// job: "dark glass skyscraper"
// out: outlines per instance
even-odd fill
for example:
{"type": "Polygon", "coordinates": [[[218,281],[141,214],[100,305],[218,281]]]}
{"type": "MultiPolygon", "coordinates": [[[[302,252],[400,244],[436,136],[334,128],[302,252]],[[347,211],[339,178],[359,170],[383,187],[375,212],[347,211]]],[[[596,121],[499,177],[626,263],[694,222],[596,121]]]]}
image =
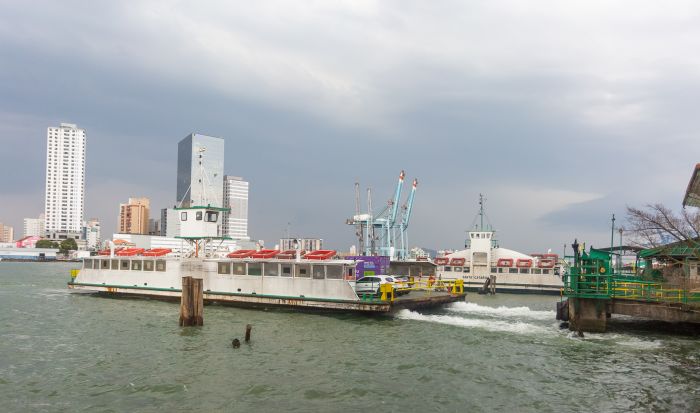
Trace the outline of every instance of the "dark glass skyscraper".
{"type": "Polygon", "coordinates": [[[224,139],[194,133],[189,135],[179,142],[178,147],[177,192],[177,205],[184,207],[209,205],[223,208],[224,148],[224,139]]]}

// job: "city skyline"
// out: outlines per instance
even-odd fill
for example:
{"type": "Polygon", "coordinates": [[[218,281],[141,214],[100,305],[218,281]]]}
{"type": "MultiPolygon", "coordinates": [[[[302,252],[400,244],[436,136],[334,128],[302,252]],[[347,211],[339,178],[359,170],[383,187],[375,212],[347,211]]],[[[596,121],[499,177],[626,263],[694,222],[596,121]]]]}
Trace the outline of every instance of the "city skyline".
{"type": "Polygon", "coordinates": [[[270,242],[284,236],[288,221],[295,236],[323,238],[328,247],[346,249],[355,242],[354,231],[343,223],[355,212],[353,183],[360,182],[363,191],[372,186],[374,206],[383,206],[391,196],[400,169],[420,180],[408,237],[410,246],[459,248],[478,208],[478,193],[487,195],[487,212],[504,246],[522,250],[559,250],[576,237],[593,245],[609,245],[610,214],[623,218],[625,206],[659,202],[678,210],[691,168],[698,162],[700,122],[693,112],[700,95],[700,66],[695,39],[700,38],[699,6],[687,3],[658,8],[651,3],[623,2],[611,7],[598,3],[496,8],[483,4],[449,3],[449,7],[385,4],[277,6],[281,21],[255,3],[234,12],[223,5],[152,12],[153,4],[63,7],[48,3],[31,13],[19,3],[0,6],[5,21],[0,52],[9,57],[1,68],[0,120],[6,129],[1,142],[11,149],[0,154],[4,172],[21,171],[1,184],[0,221],[19,229],[24,217],[40,215],[43,199],[45,127],[71,121],[88,131],[85,215],[100,217],[105,234],[116,229],[114,206],[135,193],[150,197],[154,210],[174,204],[177,141],[191,131],[226,138],[226,174],[243,176],[254,187],[249,206],[249,236],[270,242]],[[74,29],[67,31],[50,24],[58,19],[74,29]],[[108,30],[95,28],[94,21],[108,21],[108,30]]]}

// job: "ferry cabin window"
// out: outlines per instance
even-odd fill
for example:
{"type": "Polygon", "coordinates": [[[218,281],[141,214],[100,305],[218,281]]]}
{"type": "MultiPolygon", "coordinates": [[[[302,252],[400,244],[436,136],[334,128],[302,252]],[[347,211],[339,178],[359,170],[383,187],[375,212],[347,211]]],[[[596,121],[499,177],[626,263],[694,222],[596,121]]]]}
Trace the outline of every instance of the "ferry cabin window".
{"type": "Polygon", "coordinates": [[[132,261],[131,262],[131,270],[141,270],[142,268],[142,261],[140,260],[134,260],[132,261]]]}
{"type": "Polygon", "coordinates": [[[550,274],[550,271],[552,271],[548,269],[544,269],[542,270],[543,274],[550,274]]]}
{"type": "Polygon", "coordinates": [[[354,270],[354,268],[347,268],[346,277],[351,280],[354,279],[355,279],[354,270]]]}
{"type": "Polygon", "coordinates": [[[490,272],[493,273],[497,273],[497,268],[495,267],[491,267],[491,268],[490,272]]]}
{"type": "Polygon", "coordinates": [[[453,270],[455,272],[462,272],[462,267],[454,267],[453,270]]]}
{"type": "Polygon", "coordinates": [[[244,263],[232,263],[232,273],[235,275],[245,275],[246,273],[246,264],[244,263]]]}
{"type": "Polygon", "coordinates": [[[516,268],[509,268],[508,271],[508,273],[517,273],[518,271],[518,269],[516,268]]]}
{"type": "Polygon", "coordinates": [[[201,211],[197,211],[196,214],[196,219],[197,221],[201,221],[203,217],[203,215],[201,211]]]}
{"type": "Polygon", "coordinates": [[[260,263],[248,263],[248,275],[257,276],[263,275],[262,274],[262,264],[260,263]]]}
{"type": "Polygon", "coordinates": [[[166,262],[163,260],[156,260],[155,265],[156,272],[157,271],[164,272],[166,269],[166,262]]]}
{"type": "Polygon", "coordinates": [[[338,265],[330,265],[326,267],[326,278],[329,279],[342,279],[343,271],[343,270],[342,266],[338,265]]]}
{"type": "Polygon", "coordinates": [[[218,218],[218,212],[207,211],[206,214],[206,221],[209,222],[217,222],[218,218]]]}
{"type": "Polygon", "coordinates": [[[187,212],[181,212],[181,221],[187,221],[187,212]]]}
{"type": "Polygon", "coordinates": [[[231,270],[231,264],[228,262],[218,262],[218,271],[217,269],[218,274],[230,274],[231,270]]]}
{"type": "Polygon", "coordinates": [[[542,270],[541,272],[541,269],[532,269],[532,273],[535,274],[541,274],[542,270]]]}
{"type": "Polygon", "coordinates": [[[92,262],[93,260],[88,259],[84,259],[83,262],[83,268],[86,269],[92,269],[92,262]]]}
{"type": "Polygon", "coordinates": [[[110,267],[110,261],[108,260],[101,260],[101,264],[100,268],[103,269],[109,269],[110,267]]]}
{"type": "Polygon", "coordinates": [[[503,273],[504,268],[499,267],[498,269],[498,273],[503,273]]]}
{"type": "Polygon", "coordinates": [[[299,264],[295,266],[295,277],[302,278],[309,278],[310,276],[310,265],[306,264],[299,264]]]}
{"type": "Polygon", "coordinates": [[[153,271],[154,269],[154,261],[152,260],[144,260],[143,263],[143,267],[144,271],[153,271]]]}
{"type": "Polygon", "coordinates": [[[452,271],[452,267],[448,266],[445,266],[444,269],[445,272],[449,272],[452,271]]]}
{"type": "Polygon", "coordinates": [[[279,264],[275,263],[271,263],[267,262],[269,263],[264,263],[264,275],[267,276],[278,276],[279,274],[279,264]]]}
{"type": "Polygon", "coordinates": [[[129,270],[130,268],[130,264],[129,260],[121,260],[120,263],[120,269],[123,270],[129,270]]]}
{"type": "Polygon", "coordinates": [[[292,273],[293,273],[291,264],[281,264],[281,271],[280,276],[287,277],[292,277],[292,273]]]}
{"type": "Polygon", "coordinates": [[[119,268],[119,260],[118,260],[114,259],[116,260],[111,260],[111,269],[114,270],[118,270],[119,268]]]}
{"type": "Polygon", "coordinates": [[[325,277],[325,269],[323,265],[313,265],[312,268],[312,275],[313,279],[324,279],[325,277]]]}
{"type": "Polygon", "coordinates": [[[464,268],[463,272],[465,273],[469,273],[470,271],[470,267],[462,267],[464,268]]]}
{"type": "Polygon", "coordinates": [[[528,274],[529,272],[530,271],[526,268],[521,268],[519,272],[522,274],[528,274]]]}

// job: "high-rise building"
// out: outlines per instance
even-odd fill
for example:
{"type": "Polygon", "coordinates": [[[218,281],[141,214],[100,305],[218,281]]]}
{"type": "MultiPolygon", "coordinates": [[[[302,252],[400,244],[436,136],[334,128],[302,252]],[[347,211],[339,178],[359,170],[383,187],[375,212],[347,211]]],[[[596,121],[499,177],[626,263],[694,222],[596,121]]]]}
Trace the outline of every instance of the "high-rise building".
{"type": "Polygon", "coordinates": [[[148,226],[150,202],[148,198],[129,198],[129,202],[126,204],[120,204],[119,227],[119,233],[128,234],[148,234],[149,228],[148,226]]]}
{"type": "Polygon", "coordinates": [[[224,139],[193,133],[179,142],[178,147],[177,190],[177,200],[178,207],[202,206],[209,205],[219,207],[223,206],[224,139]]]}
{"type": "Polygon", "coordinates": [[[41,214],[39,218],[24,218],[23,223],[23,237],[34,236],[45,237],[45,221],[44,214],[41,214]]]}
{"type": "Polygon", "coordinates": [[[48,237],[54,239],[79,238],[82,228],[84,212],[85,168],[86,140],[86,134],[84,129],[78,128],[75,124],[61,123],[59,127],[48,127],[47,133],[46,180],[45,203],[45,230],[48,237]]]}
{"type": "Polygon", "coordinates": [[[160,212],[160,235],[162,236],[166,236],[167,232],[167,224],[168,208],[162,208],[160,212]]]}
{"type": "Polygon", "coordinates": [[[12,226],[8,226],[1,223],[0,224],[0,242],[5,243],[13,242],[14,238],[14,230],[12,226]]]}
{"type": "Polygon", "coordinates": [[[91,218],[91,219],[87,221],[83,227],[83,238],[87,244],[85,246],[87,250],[96,250],[100,248],[101,242],[100,224],[99,220],[95,218],[91,218]]]}
{"type": "Polygon", "coordinates": [[[160,220],[158,219],[149,218],[148,223],[148,235],[156,236],[160,236],[161,235],[160,230],[161,229],[160,220]]]}
{"type": "Polygon", "coordinates": [[[231,210],[223,214],[222,233],[223,236],[237,239],[248,239],[248,205],[249,183],[245,181],[240,177],[226,175],[224,178],[223,194],[224,198],[224,207],[231,210]]]}

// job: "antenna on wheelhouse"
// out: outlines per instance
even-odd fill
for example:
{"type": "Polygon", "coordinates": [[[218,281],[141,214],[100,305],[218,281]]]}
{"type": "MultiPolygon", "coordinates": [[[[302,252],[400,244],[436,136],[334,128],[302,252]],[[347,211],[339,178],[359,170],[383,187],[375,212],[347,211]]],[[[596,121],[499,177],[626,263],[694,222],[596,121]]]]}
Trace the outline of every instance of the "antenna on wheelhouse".
{"type": "Polygon", "coordinates": [[[479,197],[479,201],[480,209],[479,213],[480,217],[480,231],[484,231],[484,221],[483,223],[484,217],[484,198],[482,194],[480,192],[479,197]]]}

